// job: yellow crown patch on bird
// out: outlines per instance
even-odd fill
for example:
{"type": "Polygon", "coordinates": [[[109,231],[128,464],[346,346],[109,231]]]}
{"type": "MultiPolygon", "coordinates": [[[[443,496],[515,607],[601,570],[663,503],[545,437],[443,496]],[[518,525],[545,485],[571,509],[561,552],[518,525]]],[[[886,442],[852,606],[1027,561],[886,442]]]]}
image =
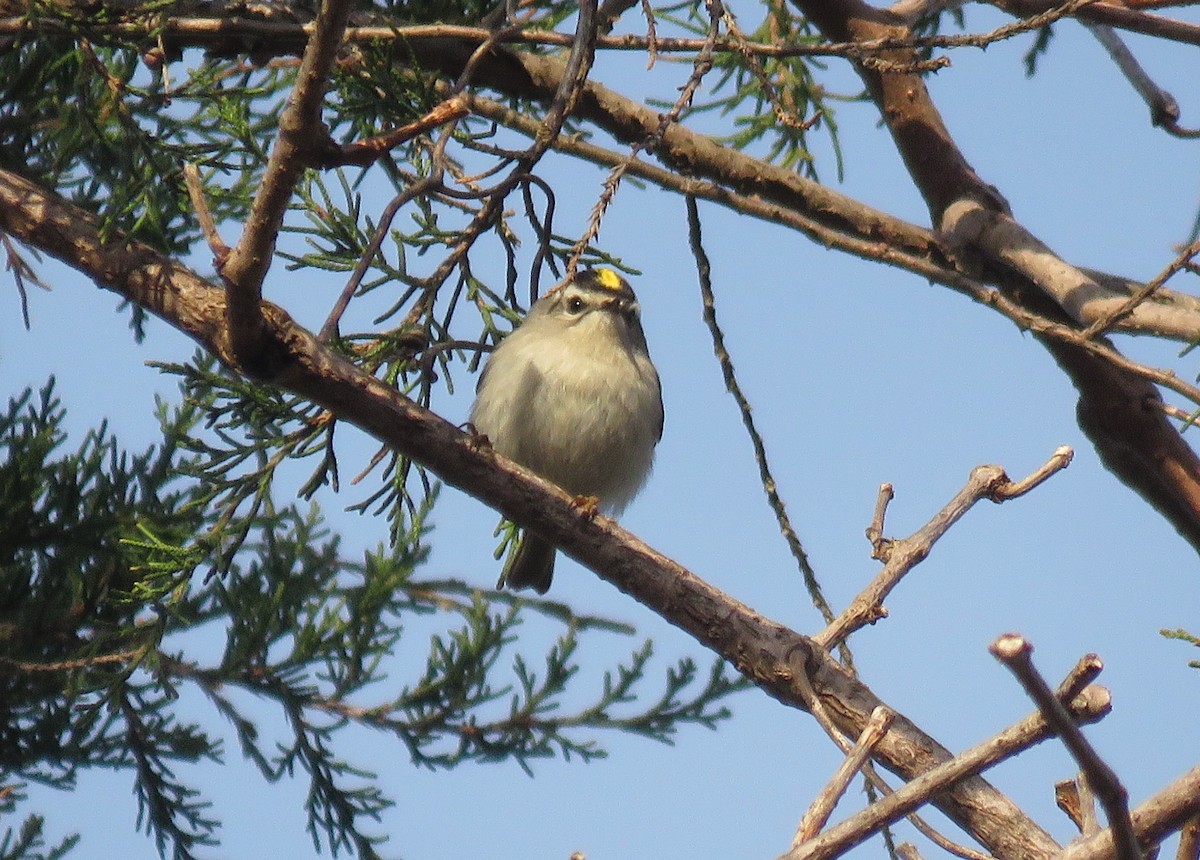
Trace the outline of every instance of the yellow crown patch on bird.
{"type": "Polygon", "coordinates": [[[622,279],[612,269],[598,269],[596,272],[596,279],[599,284],[605,288],[614,291],[620,291],[622,288],[622,279]]]}

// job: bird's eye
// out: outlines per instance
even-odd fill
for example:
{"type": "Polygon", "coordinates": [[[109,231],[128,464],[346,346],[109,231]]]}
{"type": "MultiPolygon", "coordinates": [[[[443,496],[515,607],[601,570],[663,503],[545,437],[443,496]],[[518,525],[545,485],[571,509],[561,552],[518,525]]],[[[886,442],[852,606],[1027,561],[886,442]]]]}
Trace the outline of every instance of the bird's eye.
{"type": "Polygon", "coordinates": [[[566,308],[568,312],[573,315],[577,315],[583,311],[586,305],[582,299],[578,297],[572,297],[566,301],[566,308]]]}

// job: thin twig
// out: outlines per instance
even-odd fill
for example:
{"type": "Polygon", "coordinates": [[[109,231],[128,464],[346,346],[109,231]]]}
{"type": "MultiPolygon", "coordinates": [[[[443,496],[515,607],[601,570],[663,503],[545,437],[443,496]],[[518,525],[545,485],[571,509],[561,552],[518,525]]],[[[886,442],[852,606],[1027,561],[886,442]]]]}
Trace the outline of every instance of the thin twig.
{"type": "Polygon", "coordinates": [[[1180,111],[1177,100],[1153,81],[1121,38],[1110,25],[1093,22],[1083,21],[1084,25],[1101,44],[1133,87],[1150,109],[1152,125],[1163,128],[1176,137],[1191,138],[1200,136],[1200,130],[1188,130],[1179,126],[1180,111]]]}
{"type": "Polygon", "coordinates": [[[859,772],[870,756],[875,747],[887,732],[895,716],[894,712],[881,706],[874,709],[867,724],[863,729],[858,739],[826,786],[819,794],[803,818],[792,842],[793,848],[820,832],[847,789],[855,774],[859,772]]]}
{"type": "Polygon", "coordinates": [[[1081,833],[1084,829],[1084,814],[1080,797],[1079,787],[1073,779],[1059,781],[1055,786],[1055,802],[1059,809],[1063,811],[1081,833]]]}
{"type": "MultiPolygon", "coordinates": [[[[787,545],[802,573],[810,598],[828,625],[833,621],[834,615],[789,516],[770,467],[764,442],[755,424],[751,405],[738,382],[731,357],[724,343],[724,335],[717,319],[714,293],[711,280],[711,265],[703,246],[698,207],[695,198],[689,195],[686,199],[690,248],[695,259],[702,302],[702,315],[709,332],[726,387],[737,406],[753,448],[761,485],[787,545]]],[[[849,654],[843,654],[844,659],[849,660],[849,654]]]]}
{"type": "Polygon", "coordinates": [[[364,140],[352,142],[322,153],[315,166],[326,168],[344,165],[368,166],[396,147],[445,123],[465,117],[469,111],[462,96],[455,96],[437,105],[422,117],[391,130],[364,140]]]}
{"type": "Polygon", "coordinates": [[[879,560],[885,560],[889,542],[884,541],[884,527],[887,509],[890,503],[894,498],[894,489],[892,484],[886,482],[881,484],[871,522],[865,531],[866,536],[872,547],[872,558],[879,560]]]}
{"type": "Polygon", "coordinates": [[[1073,448],[1064,445],[1057,448],[1046,463],[1025,478],[1019,481],[1010,481],[995,488],[990,498],[994,502],[998,503],[1019,497],[1029,492],[1044,482],[1053,475],[1069,466],[1074,456],[1073,448]]]}
{"type": "MultiPolygon", "coordinates": [[[[3,244],[6,255],[6,269],[11,272],[19,295],[24,326],[27,331],[31,329],[27,291],[25,285],[27,281],[39,287],[45,291],[52,289],[40,279],[35,269],[29,264],[18,250],[12,239],[5,233],[0,232],[0,240],[3,244]]],[[[40,256],[35,248],[30,250],[40,261],[40,256]]]]}
{"type": "Polygon", "coordinates": [[[88,668],[92,666],[114,664],[127,664],[144,656],[146,652],[145,647],[131,650],[58,661],[25,661],[0,655],[0,664],[26,673],[43,672],[55,672],[88,668]]]}
{"type": "Polygon", "coordinates": [[[995,641],[989,649],[1014,675],[1084,772],[1087,782],[1100,799],[1113,832],[1118,860],[1141,860],[1141,850],[1133,829],[1128,807],[1128,794],[1115,773],[1101,758],[1083,735],[1075,720],[1033,665],[1031,657],[1032,644],[1016,634],[1006,634],[995,641]]]}
{"type": "Polygon", "coordinates": [[[980,500],[987,499],[998,503],[1026,492],[1069,464],[1072,454],[1070,447],[1060,446],[1046,463],[1025,479],[1014,483],[999,466],[980,466],[973,469],[965,486],[927,524],[907,538],[881,543],[883,538],[873,544],[873,555],[884,558],[885,566],[842,613],[813,639],[825,648],[841,644],[851,633],[887,615],[882,605],[886,597],[905,575],[927,557],[935,543],[980,500]]]}
{"type": "Polygon", "coordinates": [[[1195,256],[1200,253],[1200,238],[1182,250],[1170,264],[1133,294],[1118,307],[1114,308],[1092,323],[1081,333],[1081,337],[1092,340],[1099,334],[1107,332],[1116,322],[1130,314],[1138,306],[1165,285],[1167,281],[1180,271],[1189,268],[1195,256]]]}
{"type": "Polygon", "coordinates": [[[1099,677],[1104,667],[1103,661],[1096,653],[1089,653],[1081,657],[1056,690],[1054,695],[1064,702],[1070,702],[1099,677]]]}
{"type": "Polygon", "coordinates": [[[190,200],[202,233],[214,257],[214,262],[218,272],[222,269],[228,259],[231,250],[220,235],[208,205],[198,167],[192,161],[183,164],[183,173],[190,200]]]}
{"type": "Polygon", "coordinates": [[[325,322],[318,333],[318,339],[323,343],[327,343],[337,336],[341,319],[376,255],[380,253],[383,242],[390,230],[392,222],[400,209],[410,201],[440,185],[440,179],[436,176],[427,176],[419,180],[394,197],[381,214],[379,223],[366,249],[360,257],[355,269],[339,296],[325,322]]]}

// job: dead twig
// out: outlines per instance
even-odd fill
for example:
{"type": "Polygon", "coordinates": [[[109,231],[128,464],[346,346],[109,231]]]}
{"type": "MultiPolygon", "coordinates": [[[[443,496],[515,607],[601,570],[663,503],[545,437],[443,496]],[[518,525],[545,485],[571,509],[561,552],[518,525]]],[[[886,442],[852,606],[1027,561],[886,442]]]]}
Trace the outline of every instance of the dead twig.
{"type": "Polygon", "coordinates": [[[813,639],[825,648],[836,647],[856,630],[887,615],[882,602],[905,575],[928,556],[934,544],[980,500],[985,499],[998,503],[1024,494],[1067,466],[1073,457],[1073,451],[1068,446],[1060,446],[1047,462],[1026,478],[1015,482],[1010,480],[1002,468],[994,465],[976,467],[969,476],[967,484],[923,527],[907,538],[900,540],[883,539],[883,518],[892,495],[890,485],[883,485],[877,502],[875,516],[868,530],[868,537],[872,539],[872,556],[885,562],[884,568],[838,617],[813,639]]]}
{"type": "Polygon", "coordinates": [[[1031,643],[1016,634],[1007,634],[998,638],[989,649],[1014,675],[1084,772],[1087,783],[1100,799],[1113,834],[1117,860],[1142,860],[1142,854],[1130,820],[1127,792],[1114,771],[1103,761],[1083,735],[1075,720],[1033,665],[1031,643]]]}
{"type": "Polygon", "coordinates": [[[893,712],[883,707],[877,707],[872,713],[870,719],[857,740],[827,785],[816,798],[803,818],[792,843],[792,849],[819,833],[845,792],[855,774],[860,771],[869,758],[874,748],[886,733],[895,717],[893,712]]]}

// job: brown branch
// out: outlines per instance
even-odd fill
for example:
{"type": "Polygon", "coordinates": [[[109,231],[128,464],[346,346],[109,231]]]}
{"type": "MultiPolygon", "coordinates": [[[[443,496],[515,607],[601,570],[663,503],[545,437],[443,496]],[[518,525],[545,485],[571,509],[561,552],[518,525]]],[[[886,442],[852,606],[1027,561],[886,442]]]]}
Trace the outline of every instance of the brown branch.
{"type": "Polygon", "coordinates": [[[894,717],[887,709],[877,708],[827,785],[819,794],[804,816],[792,843],[793,849],[818,834],[827,822],[829,817],[849,786],[850,782],[868,760],[873,750],[888,730],[894,717]]]}
{"type": "Polygon", "coordinates": [[[1114,771],[1101,758],[1084,736],[1074,719],[1034,666],[1032,660],[1032,644],[1016,634],[1006,634],[995,641],[989,649],[1014,675],[1084,772],[1087,784],[1099,797],[1114,835],[1117,860],[1142,860],[1141,849],[1134,834],[1129,814],[1127,792],[1114,771]]]}
{"type": "Polygon", "coordinates": [[[199,171],[194,163],[188,162],[183,165],[183,174],[190,201],[206,241],[213,254],[215,267],[220,272],[232,251],[220,235],[208,205],[199,171]]]}
{"type": "MultiPolygon", "coordinates": [[[[965,780],[979,779],[975,775],[1050,736],[1050,727],[1041,713],[1035,713],[1014,724],[990,739],[969,749],[911,781],[893,793],[785,854],[786,860],[831,860],[866,840],[881,828],[895,821],[927,802],[936,803],[938,793],[965,780]]],[[[1111,709],[1111,698],[1104,688],[1092,686],[1068,705],[1073,718],[1082,722],[1092,722],[1103,717],[1111,709]]]]}
{"type": "MultiPolygon", "coordinates": [[[[806,689],[813,689],[843,733],[856,736],[882,701],[811,640],[760,616],[638,540],[609,519],[583,510],[559,489],[495,454],[449,423],[412,402],[380,380],[335,356],[277,306],[263,303],[263,315],[276,361],[267,366],[272,382],[314,402],[427,467],[447,483],[467,491],[510,518],[552,539],[563,551],[733,663],[771,696],[792,707],[802,707],[806,689]]],[[[0,169],[0,229],[70,265],[172,325],[230,365],[237,359],[226,327],[226,295],[178,263],[141,244],[114,235],[102,240],[96,217],[18,176],[0,169]]],[[[940,792],[932,803],[1000,858],[1031,860],[1050,857],[1059,850],[1052,838],[984,780],[974,776],[940,792]]],[[[901,715],[875,749],[876,760],[905,779],[912,779],[952,759],[951,753],[901,715]]],[[[1021,735],[1022,744],[1040,735],[1040,718],[1021,735]]]]}
{"type": "MultiPolygon", "coordinates": [[[[1080,20],[1107,25],[1183,44],[1200,45],[1200,25],[1175,19],[1154,15],[1128,7],[1107,2],[1093,2],[1075,13],[1080,20]]],[[[991,0],[992,4],[1016,16],[1021,17],[1037,14],[1057,5],[1050,0],[991,0]]]]}
{"type": "Polygon", "coordinates": [[[882,537],[883,518],[887,501],[891,498],[890,484],[881,489],[880,498],[869,534],[879,533],[879,538],[873,541],[873,556],[885,560],[884,568],[835,620],[813,638],[815,642],[827,649],[841,644],[853,632],[887,615],[882,602],[904,576],[928,556],[934,544],[980,500],[987,499],[1000,502],[1022,495],[1068,465],[1074,455],[1070,447],[1062,446],[1056,450],[1048,462],[1024,480],[1013,483],[1000,466],[979,466],[972,470],[967,483],[930,521],[908,538],[885,542],[882,537]]]}
{"type": "Polygon", "coordinates": [[[262,309],[262,284],[274,256],[275,243],[296,184],[306,167],[313,162],[314,147],[325,137],[319,133],[326,81],[342,39],[342,33],[353,4],[350,0],[322,0],[312,36],[307,43],[293,92],[279,122],[279,131],[241,238],[221,270],[229,295],[227,313],[232,343],[238,355],[237,366],[252,374],[263,372],[272,360],[263,355],[267,345],[266,324],[262,309]]]}
{"type": "Polygon", "coordinates": [[[411,122],[365,140],[345,144],[318,153],[314,165],[325,169],[341,165],[369,166],[396,147],[443,124],[464,117],[469,113],[462,96],[455,96],[437,105],[425,115],[411,122]]]}
{"type": "MultiPolygon", "coordinates": [[[[1189,771],[1130,812],[1133,830],[1140,844],[1149,846],[1158,844],[1172,833],[1184,827],[1200,813],[1200,765],[1189,771]]],[[[1063,850],[1059,860],[1109,860],[1117,855],[1110,827],[1093,837],[1074,842],[1063,850]]]]}
{"type": "MultiPolygon", "coordinates": [[[[147,38],[153,35],[162,45],[154,50],[164,55],[188,47],[201,47],[218,54],[269,53],[300,54],[315,28],[314,23],[254,17],[250,10],[235,19],[228,16],[227,8],[215,3],[198,2],[189,9],[190,15],[165,18],[160,24],[135,21],[90,24],[89,29],[98,36],[125,38],[147,38]],[[208,17],[201,14],[206,6],[213,9],[208,17]]],[[[944,34],[819,43],[767,43],[722,36],[713,43],[715,52],[747,54],[762,58],[827,57],[865,58],[898,48],[930,49],[983,48],[1052,22],[1068,13],[1051,7],[983,33],[944,34]]],[[[495,44],[571,48],[576,34],[516,26],[496,31],[481,27],[445,24],[346,26],[344,44],[432,41],[459,39],[482,44],[492,38],[495,44]]],[[[595,43],[598,49],[656,54],[694,53],[702,49],[706,39],[657,36],[652,29],[648,36],[599,34],[595,43]]],[[[30,29],[30,17],[0,17],[0,35],[18,35],[30,29]]],[[[39,19],[35,23],[46,33],[72,34],[60,19],[39,19]]],[[[924,61],[916,61],[904,68],[912,71],[928,68],[924,61]]]]}

